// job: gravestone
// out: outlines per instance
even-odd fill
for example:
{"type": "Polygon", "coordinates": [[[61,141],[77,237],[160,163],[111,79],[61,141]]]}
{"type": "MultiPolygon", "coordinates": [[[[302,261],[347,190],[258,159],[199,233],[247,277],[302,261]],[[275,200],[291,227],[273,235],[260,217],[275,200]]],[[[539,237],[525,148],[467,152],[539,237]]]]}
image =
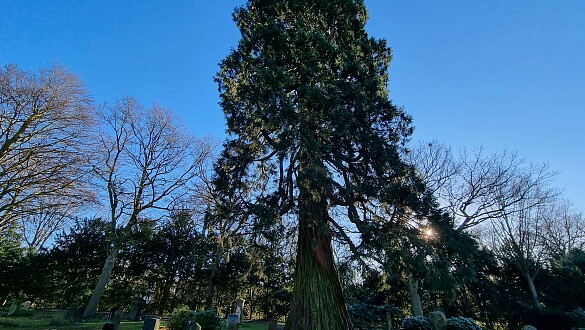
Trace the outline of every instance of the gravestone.
{"type": "Polygon", "coordinates": [[[113,328],[114,330],[118,330],[120,325],[121,319],[123,314],[123,310],[116,310],[112,318],[111,323],[113,324],[113,328]]]}
{"type": "Polygon", "coordinates": [[[230,323],[228,326],[228,330],[237,330],[238,328],[238,324],[236,323],[230,323]]]}
{"type": "Polygon", "coordinates": [[[76,304],[72,304],[68,307],[67,311],[65,315],[65,319],[68,320],[73,319],[73,318],[76,313],[78,309],[78,305],[76,304]]]}
{"type": "Polygon", "coordinates": [[[30,310],[31,308],[31,301],[26,301],[21,304],[20,308],[26,310],[30,310]]]}
{"type": "Polygon", "coordinates": [[[146,304],[147,303],[143,300],[139,300],[141,301],[136,301],[133,307],[128,316],[128,320],[131,321],[139,321],[143,311],[146,304]]]}
{"type": "Polygon", "coordinates": [[[147,317],[144,321],[144,323],[142,329],[143,330],[158,330],[160,325],[160,319],[155,317],[147,317]]]}
{"type": "Polygon", "coordinates": [[[445,330],[447,327],[447,321],[446,317],[444,313],[440,311],[432,311],[434,312],[430,312],[428,316],[428,320],[433,330],[445,330]]]}
{"type": "Polygon", "coordinates": [[[117,306],[116,306],[111,309],[110,309],[107,320],[110,321],[112,320],[114,315],[115,315],[116,311],[118,311],[120,308],[117,306]]]}
{"type": "Polygon", "coordinates": [[[60,311],[52,315],[49,325],[61,326],[65,325],[66,321],[66,312],[62,311],[60,311]]]}
{"type": "Polygon", "coordinates": [[[73,322],[75,323],[79,323],[82,321],[84,312],[86,308],[86,306],[85,306],[78,307],[73,316],[73,322]]]}
{"type": "Polygon", "coordinates": [[[278,324],[276,320],[272,319],[269,320],[268,330],[277,330],[278,328],[278,324]]]}
{"type": "Polygon", "coordinates": [[[537,330],[537,328],[531,325],[524,325],[523,330],[537,330]]]}
{"type": "Polygon", "coordinates": [[[240,320],[243,320],[244,302],[245,302],[244,299],[240,298],[237,298],[235,302],[236,306],[236,310],[234,314],[239,315],[239,318],[238,323],[242,321],[240,320]]]}
{"type": "Polygon", "coordinates": [[[240,315],[236,314],[229,314],[226,319],[226,326],[229,330],[231,324],[235,324],[237,329],[237,325],[240,321],[240,315]]]}
{"type": "Polygon", "coordinates": [[[17,301],[14,301],[11,305],[8,312],[7,316],[11,316],[15,314],[20,308],[21,303],[17,301]]]}

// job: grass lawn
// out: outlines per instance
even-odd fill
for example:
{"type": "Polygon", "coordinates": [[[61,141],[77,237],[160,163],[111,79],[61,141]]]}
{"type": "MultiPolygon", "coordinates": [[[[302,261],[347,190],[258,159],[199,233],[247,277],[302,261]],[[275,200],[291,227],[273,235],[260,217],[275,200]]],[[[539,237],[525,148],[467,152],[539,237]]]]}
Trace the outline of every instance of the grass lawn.
{"type": "MultiPolygon", "coordinates": [[[[6,317],[8,316],[0,317],[0,329],[4,330],[6,329],[15,330],[28,329],[43,330],[45,329],[50,330],[55,329],[59,330],[63,329],[72,330],[101,330],[103,325],[108,321],[102,320],[91,320],[82,324],[71,324],[69,323],[63,326],[54,326],[49,324],[54,313],[54,311],[37,310],[33,311],[27,311],[22,314],[24,315],[6,317]]],[[[142,328],[143,322],[128,322],[122,321],[120,325],[120,330],[141,330],[142,328]]]]}
{"type": "MultiPolygon", "coordinates": [[[[91,320],[81,324],[67,324],[63,326],[57,326],[49,325],[52,317],[55,312],[46,310],[25,311],[24,315],[7,317],[5,316],[0,316],[0,330],[21,330],[25,329],[46,330],[94,330],[101,330],[103,325],[108,321],[102,320],[91,320]]],[[[239,329],[244,330],[268,330],[268,321],[245,321],[240,325],[239,329]]],[[[120,325],[120,330],[141,330],[143,325],[143,321],[137,322],[132,322],[122,321],[120,325]]],[[[222,324],[222,329],[225,329],[225,324],[222,324]]]]}

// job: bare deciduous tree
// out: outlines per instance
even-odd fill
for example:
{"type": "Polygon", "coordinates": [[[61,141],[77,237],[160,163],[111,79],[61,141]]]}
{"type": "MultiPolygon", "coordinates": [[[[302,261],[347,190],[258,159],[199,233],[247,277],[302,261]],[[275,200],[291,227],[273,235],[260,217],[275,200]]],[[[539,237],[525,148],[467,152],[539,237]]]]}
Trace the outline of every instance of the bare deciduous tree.
{"type": "Polygon", "coordinates": [[[75,217],[84,205],[85,201],[72,199],[66,204],[62,201],[54,200],[58,197],[50,196],[44,196],[44,197],[29,201],[26,206],[29,210],[23,214],[17,221],[17,229],[25,243],[29,251],[38,251],[44,247],[56,233],[65,228],[72,223],[75,217]]]}
{"type": "Polygon", "coordinates": [[[177,124],[169,110],[157,105],[145,110],[134,98],[125,98],[101,112],[100,118],[103,125],[96,143],[93,168],[106,200],[109,215],[108,254],[99,280],[83,315],[88,316],[95,314],[97,306],[108,281],[117,256],[132,229],[144,222],[160,219],[190,195],[190,190],[196,182],[197,176],[206,160],[211,155],[211,145],[204,139],[199,140],[187,134],[185,129],[177,124]]]}
{"type": "Polygon", "coordinates": [[[568,201],[558,200],[548,205],[542,214],[542,235],[541,242],[548,258],[557,259],[564,256],[574,249],[582,249],[585,244],[585,219],[582,213],[572,208],[571,204],[568,201]]]}
{"type": "MultiPolygon", "coordinates": [[[[526,281],[534,307],[540,309],[541,305],[538,293],[534,283],[534,279],[537,275],[545,258],[545,251],[542,245],[542,237],[543,213],[546,205],[540,205],[537,207],[527,207],[522,204],[530,204],[530,198],[526,198],[523,203],[515,205],[513,212],[506,212],[497,221],[492,221],[492,229],[490,233],[492,240],[492,249],[505,258],[512,260],[526,281]]],[[[538,191],[531,198],[538,198],[538,191]]]]}
{"type": "Polygon", "coordinates": [[[33,73],[25,72],[13,64],[0,69],[0,231],[5,229],[13,220],[38,212],[38,200],[44,200],[43,207],[60,207],[72,201],[92,200],[91,194],[84,184],[87,173],[86,148],[86,140],[92,121],[91,111],[92,105],[85,89],[79,79],[64,69],[56,66],[33,73]]]}

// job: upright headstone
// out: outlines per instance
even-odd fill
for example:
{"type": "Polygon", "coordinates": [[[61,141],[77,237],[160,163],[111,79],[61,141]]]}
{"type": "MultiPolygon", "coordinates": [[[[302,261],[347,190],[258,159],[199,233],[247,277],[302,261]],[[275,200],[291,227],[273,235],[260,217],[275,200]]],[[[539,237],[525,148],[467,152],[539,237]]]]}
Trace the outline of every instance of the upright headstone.
{"type": "Polygon", "coordinates": [[[80,306],[75,312],[73,316],[73,322],[75,323],[79,323],[82,321],[84,312],[85,312],[86,306],[80,306]]]}
{"type": "Polygon", "coordinates": [[[107,320],[110,321],[112,320],[114,315],[120,308],[118,306],[114,306],[116,307],[111,308],[109,312],[107,320]]]}
{"type": "Polygon", "coordinates": [[[237,327],[237,325],[240,321],[240,316],[237,314],[229,314],[226,319],[226,326],[229,330],[231,324],[235,324],[237,327]]]}
{"type": "Polygon", "coordinates": [[[142,330],[158,330],[160,325],[160,319],[155,317],[147,317],[144,321],[143,327],[142,330]]]}
{"type": "Polygon", "coordinates": [[[433,330],[445,330],[447,327],[447,321],[446,317],[444,313],[440,311],[434,311],[429,313],[428,320],[433,330]]]}
{"type": "Polygon", "coordinates": [[[26,301],[21,304],[20,308],[26,310],[30,310],[31,308],[31,301],[26,301]]]}
{"type": "Polygon", "coordinates": [[[236,306],[236,310],[234,314],[235,314],[239,315],[239,319],[238,323],[239,322],[244,319],[243,318],[244,304],[245,300],[241,298],[237,298],[235,302],[236,306]]]}
{"type": "Polygon", "coordinates": [[[66,321],[66,312],[62,311],[60,311],[52,315],[49,325],[60,326],[61,326],[65,325],[66,321]]]}
{"type": "Polygon", "coordinates": [[[523,330],[537,330],[537,328],[531,325],[524,325],[523,328],[523,330]]]}
{"type": "Polygon", "coordinates": [[[277,330],[278,326],[278,324],[276,320],[272,319],[269,320],[268,330],[277,330]]]}
{"type": "Polygon", "coordinates": [[[116,310],[112,318],[111,323],[113,324],[113,328],[114,330],[118,330],[120,325],[123,313],[123,310],[116,310]]]}
{"type": "Polygon", "coordinates": [[[14,301],[11,305],[8,311],[8,312],[7,316],[11,316],[15,314],[20,309],[21,303],[18,301],[14,301]]]}
{"type": "Polygon", "coordinates": [[[68,308],[66,313],[65,315],[65,319],[68,320],[72,320],[78,309],[78,305],[76,304],[71,304],[68,308]]]}
{"type": "Polygon", "coordinates": [[[238,324],[236,323],[230,323],[228,326],[228,330],[237,330],[238,328],[238,324]]]}
{"type": "Polygon", "coordinates": [[[128,320],[131,321],[139,321],[143,311],[146,304],[147,303],[143,300],[139,300],[141,301],[136,301],[133,307],[128,316],[128,320]]]}

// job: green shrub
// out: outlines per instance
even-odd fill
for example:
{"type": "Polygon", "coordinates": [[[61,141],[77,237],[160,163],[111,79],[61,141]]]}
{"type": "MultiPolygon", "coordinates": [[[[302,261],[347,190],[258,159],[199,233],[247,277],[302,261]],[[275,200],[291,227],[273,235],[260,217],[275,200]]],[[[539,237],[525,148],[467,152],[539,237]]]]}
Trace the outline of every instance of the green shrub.
{"type": "Polygon", "coordinates": [[[402,324],[404,330],[432,330],[432,328],[426,317],[422,316],[415,316],[404,319],[404,320],[402,324]]]}
{"type": "Polygon", "coordinates": [[[210,310],[197,312],[190,310],[186,305],[181,305],[174,309],[167,324],[167,328],[170,330],[182,330],[186,329],[190,321],[197,323],[201,326],[202,330],[221,330],[221,321],[217,316],[215,310],[210,310]]]}
{"type": "Polygon", "coordinates": [[[387,325],[389,314],[393,319],[393,321],[398,317],[402,318],[402,312],[398,309],[389,304],[378,306],[380,305],[374,305],[363,303],[348,305],[348,311],[353,324],[357,328],[371,328],[380,325],[387,325]]]}
{"type": "Polygon", "coordinates": [[[221,329],[221,322],[215,311],[216,310],[205,310],[207,311],[202,311],[195,313],[194,323],[195,322],[201,326],[202,330],[217,330],[221,329]]]}
{"type": "Polygon", "coordinates": [[[193,319],[195,315],[194,311],[189,310],[188,306],[182,305],[178,305],[172,312],[169,320],[167,323],[167,328],[170,330],[184,330],[186,327],[189,321],[193,319]]]}
{"type": "Polygon", "coordinates": [[[452,317],[448,319],[447,320],[447,330],[482,330],[482,328],[478,325],[476,321],[470,318],[463,317],[459,316],[455,317],[452,317]]]}

